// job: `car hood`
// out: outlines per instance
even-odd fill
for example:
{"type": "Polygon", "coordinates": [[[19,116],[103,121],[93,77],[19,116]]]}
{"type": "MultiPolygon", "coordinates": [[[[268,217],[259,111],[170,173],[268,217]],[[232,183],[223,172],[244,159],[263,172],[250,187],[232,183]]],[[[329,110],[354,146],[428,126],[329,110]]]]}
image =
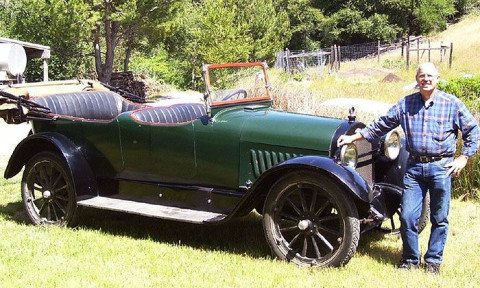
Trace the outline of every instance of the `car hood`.
{"type": "Polygon", "coordinates": [[[329,151],[332,139],[337,129],[345,120],[279,111],[267,109],[253,113],[253,115],[246,120],[243,126],[241,137],[241,142],[248,142],[269,145],[293,148],[313,150],[319,151],[323,154],[329,151]]]}

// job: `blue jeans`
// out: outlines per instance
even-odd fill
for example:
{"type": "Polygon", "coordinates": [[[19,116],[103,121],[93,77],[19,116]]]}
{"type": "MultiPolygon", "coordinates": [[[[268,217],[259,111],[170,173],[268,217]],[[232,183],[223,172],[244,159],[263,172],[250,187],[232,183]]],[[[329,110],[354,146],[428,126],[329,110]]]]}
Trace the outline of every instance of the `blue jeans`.
{"type": "Polygon", "coordinates": [[[448,168],[443,167],[448,163],[452,162],[453,158],[449,157],[440,160],[428,163],[419,163],[409,159],[404,178],[404,190],[402,199],[401,228],[401,233],[403,244],[403,248],[402,261],[409,263],[416,264],[420,263],[420,254],[418,240],[418,231],[419,219],[421,215],[423,200],[428,190],[430,194],[430,210],[431,232],[427,250],[424,256],[425,262],[440,264],[442,261],[444,248],[446,241],[449,227],[448,216],[450,206],[451,184],[451,177],[446,175],[448,168]]]}

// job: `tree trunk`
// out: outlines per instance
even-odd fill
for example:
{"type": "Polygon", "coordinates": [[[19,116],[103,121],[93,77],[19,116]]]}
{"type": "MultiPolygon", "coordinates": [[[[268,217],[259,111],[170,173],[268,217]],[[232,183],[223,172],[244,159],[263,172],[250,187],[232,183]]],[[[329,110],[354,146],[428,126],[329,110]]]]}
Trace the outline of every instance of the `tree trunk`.
{"type": "Polygon", "coordinates": [[[125,56],[123,64],[123,71],[125,72],[129,71],[129,63],[131,55],[132,49],[129,40],[129,43],[127,44],[125,56]]]}
{"type": "Polygon", "coordinates": [[[112,72],[113,72],[115,49],[117,44],[117,40],[119,28],[119,23],[115,21],[110,20],[110,16],[112,12],[112,2],[106,2],[105,11],[104,30],[105,28],[105,43],[106,47],[105,56],[105,62],[102,61],[102,55],[100,47],[100,38],[101,30],[99,26],[97,26],[94,32],[94,37],[93,42],[95,54],[95,64],[97,75],[99,81],[105,83],[109,83],[111,79],[112,72]]]}

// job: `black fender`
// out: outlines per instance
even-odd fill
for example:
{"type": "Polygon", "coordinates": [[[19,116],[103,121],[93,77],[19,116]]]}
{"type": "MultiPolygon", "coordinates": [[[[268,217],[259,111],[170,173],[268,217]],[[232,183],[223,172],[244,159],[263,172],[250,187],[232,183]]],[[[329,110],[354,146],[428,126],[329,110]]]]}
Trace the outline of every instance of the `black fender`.
{"type": "Polygon", "coordinates": [[[77,195],[88,195],[97,196],[98,190],[96,181],[93,173],[79,147],[72,142],[69,138],[61,134],[48,132],[31,135],[22,140],[16,147],[10,158],[3,177],[8,179],[19,173],[23,167],[27,164],[28,160],[36,154],[43,151],[56,151],[62,156],[68,165],[77,195]]]}
{"type": "Polygon", "coordinates": [[[349,193],[359,209],[363,211],[368,210],[371,197],[371,190],[366,180],[354,169],[350,167],[341,165],[331,158],[322,156],[300,156],[283,162],[277,165],[260,175],[249,189],[247,193],[231,214],[240,215],[250,212],[255,207],[259,208],[258,205],[267,194],[273,184],[282,176],[295,171],[304,170],[316,171],[320,174],[330,178],[344,188],[349,193]]]}
{"type": "Polygon", "coordinates": [[[251,187],[254,189],[257,184],[274,175],[285,174],[282,172],[289,170],[298,170],[300,169],[313,170],[331,178],[344,187],[356,198],[364,202],[368,203],[369,201],[370,188],[366,180],[354,169],[348,166],[341,165],[331,158],[319,156],[301,156],[283,162],[262,174],[255,182],[255,185],[251,187]]]}

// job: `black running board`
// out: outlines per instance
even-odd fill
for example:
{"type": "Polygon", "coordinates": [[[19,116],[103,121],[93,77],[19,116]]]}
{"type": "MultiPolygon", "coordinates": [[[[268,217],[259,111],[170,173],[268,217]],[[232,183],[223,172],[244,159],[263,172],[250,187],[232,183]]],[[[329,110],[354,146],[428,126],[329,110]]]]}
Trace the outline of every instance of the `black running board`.
{"type": "Polygon", "coordinates": [[[122,212],[139,215],[164,219],[200,224],[205,224],[218,222],[224,219],[227,215],[218,213],[181,208],[149,203],[135,201],[110,197],[102,197],[101,196],[83,199],[78,199],[77,204],[80,206],[97,208],[102,209],[122,212]]]}

